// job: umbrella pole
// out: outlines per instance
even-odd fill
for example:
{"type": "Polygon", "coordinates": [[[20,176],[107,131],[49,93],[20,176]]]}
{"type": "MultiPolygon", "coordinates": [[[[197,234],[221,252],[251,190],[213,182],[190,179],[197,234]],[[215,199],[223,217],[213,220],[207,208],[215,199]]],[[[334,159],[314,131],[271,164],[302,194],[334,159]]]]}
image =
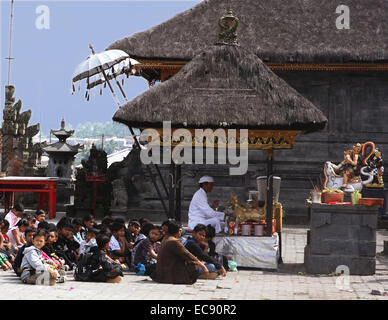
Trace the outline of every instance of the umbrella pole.
{"type": "Polygon", "coordinates": [[[126,102],[128,102],[127,98],[123,89],[118,80],[115,78],[116,83],[120,90],[126,102]]]}
{"type": "Polygon", "coordinates": [[[108,78],[105,73],[105,71],[101,68],[99,68],[99,69],[103,75],[106,81],[107,82],[111,92],[115,101],[118,105],[120,108],[121,106],[121,105],[112,87],[108,78]]]}

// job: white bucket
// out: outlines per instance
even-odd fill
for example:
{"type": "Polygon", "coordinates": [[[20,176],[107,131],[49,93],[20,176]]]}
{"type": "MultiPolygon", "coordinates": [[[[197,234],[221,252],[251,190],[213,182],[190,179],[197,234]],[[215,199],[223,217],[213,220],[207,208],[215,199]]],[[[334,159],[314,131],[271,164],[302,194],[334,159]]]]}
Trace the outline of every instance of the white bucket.
{"type": "Polygon", "coordinates": [[[254,227],[254,235],[257,236],[262,236],[264,233],[264,225],[262,225],[256,224],[254,227]]]}
{"type": "Polygon", "coordinates": [[[251,225],[249,224],[242,224],[242,231],[241,231],[243,236],[247,236],[251,235],[251,225]]]}

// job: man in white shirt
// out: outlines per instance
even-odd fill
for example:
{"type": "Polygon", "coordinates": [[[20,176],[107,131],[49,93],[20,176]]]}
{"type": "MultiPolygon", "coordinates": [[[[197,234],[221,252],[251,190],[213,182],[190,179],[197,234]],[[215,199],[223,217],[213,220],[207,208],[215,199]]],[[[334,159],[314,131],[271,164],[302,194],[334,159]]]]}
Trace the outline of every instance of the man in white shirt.
{"type": "Polygon", "coordinates": [[[218,205],[220,201],[215,200],[211,206],[208,203],[207,197],[207,193],[211,192],[213,188],[214,184],[214,178],[207,176],[203,176],[199,181],[200,188],[194,195],[190,203],[188,217],[188,228],[193,230],[197,224],[212,225],[215,229],[218,234],[221,231],[223,226],[221,222],[224,220],[225,214],[214,210],[218,205]]]}
{"type": "Polygon", "coordinates": [[[24,206],[21,204],[16,204],[7,214],[5,217],[5,218],[9,223],[9,229],[10,229],[16,225],[20,219],[20,216],[23,214],[24,210],[24,206]]]}

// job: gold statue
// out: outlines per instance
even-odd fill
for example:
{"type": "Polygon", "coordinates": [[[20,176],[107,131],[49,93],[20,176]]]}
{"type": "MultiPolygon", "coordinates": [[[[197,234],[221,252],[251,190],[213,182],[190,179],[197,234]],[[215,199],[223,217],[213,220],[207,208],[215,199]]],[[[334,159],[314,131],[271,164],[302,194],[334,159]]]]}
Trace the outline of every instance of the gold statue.
{"type": "Polygon", "coordinates": [[[257,222],[260,222],[266,219],[265,207],[261,208],[246,208],[242,205],[241,204],[238,198],[235,194],[231,193],[228,201],[226,206],[233,207],[234,209],[234,215],[240,222],[244,222],[249,220],[253,220],[257,222]]]}

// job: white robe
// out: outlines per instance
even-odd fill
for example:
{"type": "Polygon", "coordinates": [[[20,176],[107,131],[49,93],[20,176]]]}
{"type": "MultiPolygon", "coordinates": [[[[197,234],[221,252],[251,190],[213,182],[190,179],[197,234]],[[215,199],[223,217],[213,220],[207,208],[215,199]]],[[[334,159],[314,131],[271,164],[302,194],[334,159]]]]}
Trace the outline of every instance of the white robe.
{"type": "Polygon", "coordinates": [[[199,224],[209,225],[210,223],[214,228],[218,234],[222,229],[221,222],[224,218],[225,214],[223,212],[219,212],[212,209],[208,203],[207,196],[206,192],[201,187],[194,195],[190,203],[188,215],[188,228],[193,230],[196,225],[199,224]]]}

